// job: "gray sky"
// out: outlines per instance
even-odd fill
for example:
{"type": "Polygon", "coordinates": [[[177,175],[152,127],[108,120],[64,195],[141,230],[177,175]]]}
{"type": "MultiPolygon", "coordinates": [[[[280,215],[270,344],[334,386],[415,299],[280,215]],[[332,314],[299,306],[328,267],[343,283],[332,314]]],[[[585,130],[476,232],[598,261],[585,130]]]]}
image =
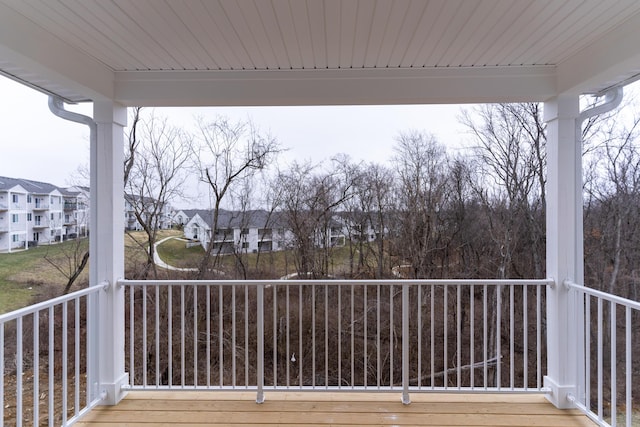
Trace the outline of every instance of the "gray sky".
{"type": "MultiPolygon", "coordinates": [[[[156,114],[167,117],[172,124],[193,130],[196,116],[213,117],[221,115],[237,120],[250,118],[262,132],[268,132],[279,141],[282,147],[290,149],[279,159],[284,163],[309,159],[315,161],[329,158],[338,153],[346,153],[355,161],[384,163],[391,157],[394,140],[400,132],[414,130],[432,132],[439,141],[453,148],[460,147],[464,134],[456,119],[461,107],[454,105],[433,105],[429,106],[347,106],[325,107],[242,107],[220,108],[155,108],[156,114]]],[[[0,91],[3,101],[0,105],[1,128],[0,175],[44,181],[63,186],[74,183],[72,179],[79,166],[88,164],[88,131],[85,126],[65,121],[49,112],[45,95],[0,76],[0,91]]],[[[68,106],[68,108],[87,115],[92,115],[91,105],[68,106]]]]}

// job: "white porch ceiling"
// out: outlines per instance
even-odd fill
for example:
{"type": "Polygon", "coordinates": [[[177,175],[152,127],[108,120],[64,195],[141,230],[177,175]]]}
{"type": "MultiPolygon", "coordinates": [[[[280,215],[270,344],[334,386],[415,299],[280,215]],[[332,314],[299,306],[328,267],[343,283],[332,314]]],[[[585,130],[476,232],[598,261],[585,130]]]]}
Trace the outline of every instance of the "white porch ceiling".
{"type": "Polygon", "coordinates": [[[595,92],[640,73],[640,1],[630,0],[291,0],[0,0],[0,71],[72,100],[111,98],[128,105],[246,105],[471,102],[543,100],[562,92],[595,92]]]}

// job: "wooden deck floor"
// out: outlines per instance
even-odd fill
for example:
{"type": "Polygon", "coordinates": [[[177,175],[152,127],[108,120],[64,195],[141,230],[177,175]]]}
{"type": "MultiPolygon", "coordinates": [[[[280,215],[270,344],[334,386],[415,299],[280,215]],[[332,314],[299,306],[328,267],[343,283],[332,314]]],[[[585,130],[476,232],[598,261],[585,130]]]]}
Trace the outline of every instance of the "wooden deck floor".
{"type": "Polygon", "coordinates": [[[255,404],[255,393],[235,392],[146,392],[131,392],[119,405],[112,407],[98,407],[92,411],[75,426],[84,427],[106,427],[121,426],[125,427],[172,426],[184,427],[209,426],[425,426],[591,426],[595,425],[585,416],[574,410],[563,411],[555,408],[539,395],[423,394],[412,393],[410,406],[400,403],[400,394],[378,393],[365,393],[275,392],[267,393],[264,404],[255,404]]]}

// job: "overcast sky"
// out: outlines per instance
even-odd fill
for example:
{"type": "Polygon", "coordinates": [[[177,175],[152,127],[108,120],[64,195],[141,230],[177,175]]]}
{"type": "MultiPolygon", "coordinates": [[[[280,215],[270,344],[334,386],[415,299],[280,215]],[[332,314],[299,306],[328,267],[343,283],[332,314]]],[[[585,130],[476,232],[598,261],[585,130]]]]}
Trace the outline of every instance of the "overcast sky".
{"type": "MultiPolygon", "coordinates": [[[[465,136],[457,118],[461,107],[454,105],[432,105],[428,106],[347,106],[325,107],[241,107],[219,108],[155,108],[156,115],[167,117],[173,124],[193,129],[196,116],[213,117],[222,115],[234,120],[251,119],[262,132],[268,132],[279,141],[280,145],[289,150],[281,157],[280,162],[328,159],[337,153],[346,153],[355,161],[386,163],[392,154],[392,146],[399,133],[413,130],[431,132],[441,142],[453,148],[459,147],[465,136]]],[[[88,164],[88,129],[82,125],[66,121],[55,116],[48,109],[46,96],[36,91],[0,76],[0,120],[1,126],[0,175],[48,182],[60,186],[72,185],[78,167],[88,164]]],[[[92,115],[91,104],[67,107],[87,115],[92,115]]]]}

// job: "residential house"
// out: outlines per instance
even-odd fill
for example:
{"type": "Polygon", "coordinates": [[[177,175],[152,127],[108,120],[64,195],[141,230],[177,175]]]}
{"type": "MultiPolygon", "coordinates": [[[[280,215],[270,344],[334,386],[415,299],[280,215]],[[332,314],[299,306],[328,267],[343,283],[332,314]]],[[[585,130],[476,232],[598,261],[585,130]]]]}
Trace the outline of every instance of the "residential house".
{"type": "Polygon", "coordinates": [[[172,225],[180,226],[182,227],[189,222],[191,218],[193,218],[195,214],[202,211],[197,209],[183,209],[172,212],[172,225]]]}
{"type": "Polygon", "coordinates": [[[206,250],[213,241],[213,250],[222,253],[230,253],[236,251],[250,252],[282,250],[292,238],[292,233],[285,225],[282,215],[276,212],[270,213],[264,210],[235,211],[219,210],[217,226],[212,232],[214,219],[212,210],[194,210],[190,219],[184,226],[184,234],[186,238],[199,241],[206,250]]]}

